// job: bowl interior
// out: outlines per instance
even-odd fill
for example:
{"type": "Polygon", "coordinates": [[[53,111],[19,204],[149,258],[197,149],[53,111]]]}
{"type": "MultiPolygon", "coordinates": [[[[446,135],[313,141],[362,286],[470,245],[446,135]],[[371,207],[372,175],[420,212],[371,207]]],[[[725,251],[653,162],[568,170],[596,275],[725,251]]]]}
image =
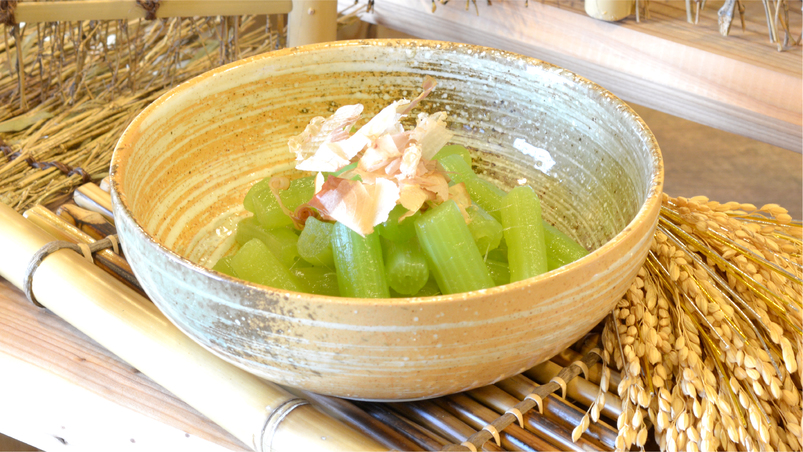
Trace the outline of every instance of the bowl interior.
{"type": "Polygon", "coordinates": [[[523,184],[532,185],[541,197],[545,218],[589,249],[597,249],[627,227],[649,196],[661,190],[660,155],[651,133],[631,109],[608,92],[570,72],[543,62],[499,51],[472,46],[422,41],[337,42],[330,45],[280,51],[227,66],[191,81],[154,103],[121,142],[120,147],[137,146],[136,152],[117,151],[112,165],[116,193],[137,223],[161,245],[187,260],[207,268],[232,248],[234,224],[245,215],[241,202],[250,185],[269,175],[294,174],[294,157],[286,147],[288,138],[301,132],[313,116],[328,116],[343,104],[364,103],[367,118],[395,99],[416,97],[425,74],[437,78],[437,88],[408,119],[412,125],[416,112],[448,111],[450,128],[455,134],[453,141],[472,149],[477,173],[507,189],[523,184]]]}

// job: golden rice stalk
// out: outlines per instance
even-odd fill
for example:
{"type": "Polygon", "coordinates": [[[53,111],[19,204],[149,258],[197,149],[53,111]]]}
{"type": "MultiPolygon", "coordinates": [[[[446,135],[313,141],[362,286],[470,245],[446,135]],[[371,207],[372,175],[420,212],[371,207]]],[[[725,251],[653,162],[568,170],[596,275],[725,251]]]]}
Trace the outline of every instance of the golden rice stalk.
{"type": "Polygon", "coordinates": [[[628,449],[633,445],[644,446],[640,429],[648,419],[654,428],[655,439],[662,451],[735,450],[762,450],[765,444],[775,450],[801,450],[801,378],[803,374],[803,349],[802,320],[803,280],[801,223],[792,221],[786,210],[773,203],[757,208],[751,204],[710,202],[707,198],[671,198],[664,195],[662,213],[648,258],[632,286],[617,305],[603,332],[604,360],[622,370],[622,383],[618,386],[624,409],[619,421],[618,451],[628,449]]]}

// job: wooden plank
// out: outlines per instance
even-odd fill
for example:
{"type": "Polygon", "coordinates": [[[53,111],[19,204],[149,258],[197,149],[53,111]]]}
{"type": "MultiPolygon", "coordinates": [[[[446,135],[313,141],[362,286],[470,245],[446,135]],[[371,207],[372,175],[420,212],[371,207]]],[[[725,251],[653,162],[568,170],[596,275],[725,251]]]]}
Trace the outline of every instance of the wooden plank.
{"type": "MultiPolygon", "coordinates": [[[[15,9],[15,18],[17,22],[33,23],[55,21],[101,20],[137,19],[146,17],[146,11],[134,0],[63,0],[57,1],[29,2],[25,1],[18,3],[15,9]]],[[[156,12],[156,18],[203,16],[228,16],[252,14],[286,14],[292,10],[292,0],[162,0],[156,12]]]]}
{"type": "Polygon", "coordinates": [[[67,445],[90,451],[125,450],[144,450],[246,451],[250,449],[224,430],[129,365],[114,356],[85,335],[48,311],[35,309],[7,280],[0,279],[0,372],[0,427],[5,434],[44,450],[52,450],[67,445]]]}
{"type": "MultiPolygon", "coordinates": [[[[801,102],[803,95],[800,47],[778,53],[762,33],[763,9],[759,11],[755,2],[748,2],[748,32],[741,33],[737,16],[730,37],[721,37],[709,16],[704,25],[689,25],[676,15],[686,13],[673,3],[651,2],[652,20],[637,24],[631,19],[618,23],[609,23],[592,19],[579,10],[580,2],[547,2],[531,1],[525,8],[522,1],[494,2],[492,6],[482,6],[478,14],[473,7],[467,11],[461,1],[439,6],[433,14],[431,0],[385,0],[375,3],[373,12],[360,16],[364,20],[422,38],[470,43],[503,49],[538,58],[566,68],[598,83],[623,99],[693,121],[799,152],[803,149],[801,102]]],[[[799,7],[791,7],[792,24],[799,33],[800,13],[799,7]]],[[[709,2],[705,15],[715,14],[721,2],[709,2]]],[[[351,0],[340,0],[340,9],[352,6],[351,0]]]]}

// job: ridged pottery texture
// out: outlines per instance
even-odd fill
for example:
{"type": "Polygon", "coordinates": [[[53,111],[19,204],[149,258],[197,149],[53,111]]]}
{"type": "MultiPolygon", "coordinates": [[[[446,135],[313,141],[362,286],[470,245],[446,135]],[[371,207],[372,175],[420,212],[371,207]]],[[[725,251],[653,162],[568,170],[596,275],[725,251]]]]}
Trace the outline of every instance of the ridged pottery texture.
{"type": "Polygon", "coordinates": [[[152,104],[130,124],[117,145],[112,162],[113,200],[118,229],[132,268],[154,302],[179,328],[218,356],[268,380],[325,394],[360,399],[413,399],[433,397],[486,385],[521,372],[559,352],[596,325],[621,297],[645,259],[659,213],[663,171],[659,147],[643,121],[624,103],[600,87],[568,71],[534,59],[489,48],[431,41],[381,40],[330,43],[276,51],[219,68],[181,85],[152,104]],[[294,157],[287,148],[287,138],[299,133],[314,116],[328,116],[343,104],[362,103],[369,118],[394,99],[416,97],[426,74],[437,78],[438,86],[417,111],[448,111],[455,142],[473,149],[478,173],[508,189],[521,183],[533,186],[541,197],[545,218],[595,252],[563,268],[538,277],[482,291],[417,299],[365,299],[333,298],[278,290],[241,281],[207,269],[232,246],[231,230],[244,215],[242,200],[250,186],[265,176],[294,174],[294,157]]]}

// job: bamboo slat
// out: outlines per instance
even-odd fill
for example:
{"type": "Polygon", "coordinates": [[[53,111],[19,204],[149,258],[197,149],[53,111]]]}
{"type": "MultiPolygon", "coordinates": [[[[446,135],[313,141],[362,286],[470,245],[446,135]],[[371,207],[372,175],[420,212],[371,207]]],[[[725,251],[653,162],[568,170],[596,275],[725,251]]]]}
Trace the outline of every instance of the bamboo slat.
{"type": "MultiPolygon", "coordinates": [[[[596,397],[599,390],[599,387],[584,379],[579,377],[572,380],[567,383],[567,395],[571,398],[587,405],[590,405],[596,397]]],[[[525,372],[526,376],[536,382],[543,384],[547,383],[562,370],[562,367],[550,361],[546,361],[525,372]]],[[[608,393],[607,398],[608,402],[603,410],[603,414],[613,419],[617,418],[620,412],[620,407],[621,403],[616,395],[608,393]]]]}
{"type": "Polygon", "coordinates": [[[110,196],[108,192],[103,191],[100,187],[93,183],[88,183],[78,187],[74,193],[73,199],[78,205],[84,208],[101,214],[108,220],[113,223],[113,209],[110,196]]]}
{"type": "Polygon", "coordinates": [[[357,406],[361,408],[368,414],[383,423],[391,427],[409,440],[413,442],[420,448],[424,450],[431,451],[439,450],[444,446],[448,444],[447,440],[442,438],[438,435],[411,422],[399,416],[382,404],[374,403],[357,402],[357,406]]]}
{"type": "MultiPolygon", "coordinates": [[[[416,422],[434,430],[452,443],[458,444],[464,441],[477,431],[445,410],[439,407],[430,401],[419,401],[421,402],[401,403],[388,404],[396,412],[416,422]]],[[[503,450],[498,446],[492,442],[486,442],[482,445],[481,450],[489,452],[498,452],[503,450]]]]}
{"type": "MultiPolygon", "coordinates": [[[[568,428],[573,428],[581,423],[584,411],[553,394],[544,400],[544,411],[547,416],[554,418],[568,428]]],[[[521,399],[533,392],[538,385],[525,377],[520,375],[498,382],[497,386],[504,391],[521,399]]],[[[610,449],[614,449],[617,431],[603,422],[589,424],[589,429],[585,432],[587,436],[610,449]]],[[[621,402],[616,399],[608,399],[606,406],[611,405],[620,411],[621,402]]],[[[614,415],[615,410],[609,410],[609,414],[614,415]]]]}
{"type": "MultiPolygon", "coordinates": [[[[437,399],[435,403],[475,429],[480,429],[492,422],[498,415],[490,409],[463,394],[457,394],[452,396],[437,399]]],[[[551,449],[551,445],[547,442],[514,423],[500,433],[501,445],[507,450],[518,450],[532,452],[551,449]]]]}
{"type": "MultiPolygon", "coordinates": [[[[599,450],[599,447],[581,437],[576,444],[571,438],[571,431],[562,424],[536,413],[524,413],[525,428],[549,443],[558,450],[578,452],[599,450]]],[[[487,386],[467,392],[468,395],[484,405],[491,407],[499,413],[503,413],[520,401],[496,386],[487,386]]]]}
{"type": "Polygon", "coordinates": [[[310,401],[325,412],[343,421],[369,436],[378,442],[393,450],[408,451],[420,451],[425,450],[388,424],[380,421],[364,411],[351,402],[344,399],[317,394],[307,391],[295,390],[291,388],[291,392],[310,401]]]}
{"type": "MultiPolygon", "coordinates": [[[[295,405],[296,409],[282,411],[282,407],[298,399],[279,387],[265,382],[213,356],[174,327],[155,306],[72,251],[60,251],[51,255],[39,266],[33,279],[33,290],[39,302],[57,315],[86,333],[105,347],[193,406],[242,441],[257,450],[383,450],[381,445],[308,405],[295,405]],[[309,434],[311,425],[315,426],[313,434],[309,434]]],[[[0,275],[21,288],[25,268],[32,255],[53,238],[31,224],[8,206],[0,203],[0,246],[4,251],[4,258],[0,260],[0,275]]]]}

